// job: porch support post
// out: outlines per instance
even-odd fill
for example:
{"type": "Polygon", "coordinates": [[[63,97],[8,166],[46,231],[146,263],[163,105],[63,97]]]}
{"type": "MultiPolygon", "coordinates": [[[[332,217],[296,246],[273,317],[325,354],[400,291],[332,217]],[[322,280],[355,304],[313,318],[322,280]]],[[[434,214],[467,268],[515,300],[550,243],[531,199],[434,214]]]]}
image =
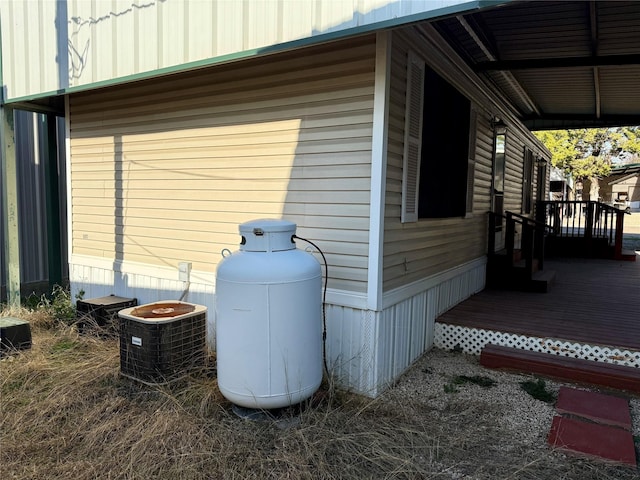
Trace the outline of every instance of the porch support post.
{"type": "Polygon", "coordinates": [[[489,211],[489,221],[488,244],[488,254],[491,255],[495,253],[495,237],[496,219],[495,212],[489,211]]]}
{"type": "Polygon", "coordinates": [[[589,201],[587,204],[587,213],[585,229],[585,240],[586,252],[589,252],[589,255],[592,255],[592,242],[594,222],[595,206],[595,202],[589,201]]]}
{"type": "Polygon", "coordinates": [[[46,213],[49,287],[52,291],[54,286],[62,284],[61,246],[59,181],[57,137],[57,118],[54,114],[41,115],[41,125],[46,133],[46,151],[44,157],[46,213]]]}
{"type": "Polygon", "coordinates": [[[544,263],[545,249],[544,245],[545,233],[545,227],[538,225],[534,228],[534,258],[538,260],[538,266],[539,270],[544,270],[544,263]]]}
{"type": "Polygon", "coordinates": [[[7,297],[9,306],[14,307],[20,307],[20,269],[18,211],[17,165],[14,123],[14,109],[4,104],[0,104],[0,141],[2,208],[2,226],[4,233],[5,272],[1,273],[6,282],[7,297]]]}
{"type": "MultiPolygon", "coordinates": [[[[507,260],[509,267],[512,267],[514,263],[515,235],[515,222],[511,213],[512,212],[506,212],[505,244],[506,251],[507,255],[507,260]]],[[[523,235],[525,233],[523,230],[523,235]]]]}
{"type": "Polygon", "coordinates": [[[614,254],[614,259],[621,259],[622,257],[623,229],[624,231],[624,211],[620,211],[616,213],[616,229],[615,233],[614,254]]]}

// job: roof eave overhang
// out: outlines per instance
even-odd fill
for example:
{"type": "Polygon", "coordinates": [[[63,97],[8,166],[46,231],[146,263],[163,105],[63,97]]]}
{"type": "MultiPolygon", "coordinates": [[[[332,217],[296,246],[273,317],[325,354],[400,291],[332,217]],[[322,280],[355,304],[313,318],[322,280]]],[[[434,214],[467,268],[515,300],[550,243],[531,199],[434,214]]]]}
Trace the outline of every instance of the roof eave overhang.
{"type": "Polygon", "coordinates": [[[603,115],[599,118],[594,118],[593,115],[584,114],[576,115],[559,115],[531,116],[523,117],[522,121],[527,128],[531,130],[559,130],[585,128],[601,128],[625,126],[635,126],[640,125],[640,114],[628,115],[603,115]]]}
{"type": "Polygon", "coordinates": [[[17,108],[45,113],[51,109],[63,115],[63,99],[66,95],[126,84],[158,77],[181,73],[260,56],[278,53],[362,35],[374,33],[378,31],[414,24],[426,21],[431,21],[461,14],[467,14],[515,2],[517,0],[471,0],[466,2],[423,12],[350,28],[317,35],[275,45],[238,52],[135,74],[77,86],[15,98],[0,99],[2,103],[17,108]]]}

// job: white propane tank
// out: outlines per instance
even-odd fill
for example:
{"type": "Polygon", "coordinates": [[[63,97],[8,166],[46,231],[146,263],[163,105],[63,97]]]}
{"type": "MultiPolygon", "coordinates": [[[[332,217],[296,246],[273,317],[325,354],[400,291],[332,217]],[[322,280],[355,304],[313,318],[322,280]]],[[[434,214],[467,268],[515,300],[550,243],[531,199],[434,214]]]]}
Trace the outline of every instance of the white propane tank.
{"type": "Polygon", "coordinates": [[[297,226],[289,221],[265,219],[248,222],[240,225],[239,229],[242,239],[239,251],[226,256],[218,266],[216,277],[216,336],[218,384],[221,392],[228,400],[241,407],[260,409],[280,408],[296,404],[310,397],[318,388],[322,379],[322,280],[320,264],[312,255],[296,248],[293,238],[297,226]]]}

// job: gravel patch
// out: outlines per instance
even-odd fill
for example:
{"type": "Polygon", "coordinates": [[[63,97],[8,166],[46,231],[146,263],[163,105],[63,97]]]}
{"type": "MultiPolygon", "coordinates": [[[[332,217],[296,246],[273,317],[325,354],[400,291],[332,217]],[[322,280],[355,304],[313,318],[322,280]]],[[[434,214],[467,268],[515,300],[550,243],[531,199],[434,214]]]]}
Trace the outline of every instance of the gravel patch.
{"type": "MultiPolygon", "coordinates": [[[[554,406],[537,400],[521,389],[520,383],[534,378],[529,375],[519,375],[485,368],[479,365],[478,357],[434,349],[415,363],[412,367],[384,397],[403,404],[407,401],[414,405],[420,405],[422,409],[431,409],[435,411],[443,411],[452,410],[460,414],[472,409],[474,415],[481,414],[485,417],[489,416],[510,434],[527,443],[546,438],[554,413],[554,406]],[[477,376],[486,377],[496,382],[494,387],[483,387],[470,383],[455,386],[455,379],[459,376],[477,376]],[[454,387],[455,391],[448,393],[444,390],[446,386],[454,387]]],[[[547,388],[556,395],[561,384],[546,380],[547,388]]]]}
{"type": "MultiPolygon", "coordinates": [[[[382,396],[382,400],[403,409],[405,415],[432,416],[439,422],[434,424],[435,434],[449,439],[458,429],[460,452],[447,452],[448,465],[452,460],[460,466],[452,478],[592,478],[640,478],[635,472],[619,467],[603,466],[601,470],[584,460],[567,456],[548,447],[546,441],[555,412],[554,402],[548,403],[537,400],[523,390],[520,383],[538,379],[531,375],[517,374],[484,368],[475,356],[433,349],[422,357],[382,396]],[[493,387],[484,387],[471,383],[455,384],[458,376],[485,377],[496,382],[493,387]],[[513,460],[520,457],[528,467],[513,472],[513,460]],[[550,468],[556,472],[540,473],[550,468]],[[481,459],[482,465],[478,468],[477,461],[481,459]]],[[[632,396],[630,403],[634,436],[640,440],[640,399],[632,396]]],[[[557,396],[560,386],[597,391],[597,389],[544,379],[547,390],[557,396]]],[[[619,396],[621,392],[609,392],[619,396]]]]}

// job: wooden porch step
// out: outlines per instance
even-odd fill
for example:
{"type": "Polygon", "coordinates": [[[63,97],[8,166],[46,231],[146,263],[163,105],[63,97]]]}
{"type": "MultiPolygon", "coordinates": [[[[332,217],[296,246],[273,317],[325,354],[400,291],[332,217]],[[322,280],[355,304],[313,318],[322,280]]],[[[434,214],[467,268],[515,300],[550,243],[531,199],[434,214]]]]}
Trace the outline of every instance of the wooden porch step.
{"type": "Polygon", "coordinates": [[[487,344],[481,351],[480,364],[489,368],[502,369],[536,374],[567,381],[624,390],[635,393],[640,395],[640,369],[601,362],[570,358],[491,344],[487,344]]]}
{"type": "Polygon", "coordinates": [[[544,270],[542,271],[536,271],[532,276],[532,278],[529,283],[530,291],[542,293],[547,293],[555,281],[556,275],[556,270],[544,270]]]}
{"type": "Polygon", "coordinates": [[[530,292],[547,293],[555,280],[556,274],[555,270],[535,270],[533,273],[529,272],[525,266],[514,266],[510,268],[498,267],[493,266],[488,268],[488,286],[492,288],[530,292]]]}
{"type": "Polygon", "coordinates": [[[622,250],[621,254],[620,254],[619,258],[615,258],[618,260],[628,261],[632,261],[635,262],[637,256],[634,250],[622,250]]]}
{"type": "MultiPolygon", "coordinates": [[[[526,264],[526,259],[522,259],[517,262],[514,262],[514,268],[519,269],[525,272],[527,271],[526,264]]],[[[539,260],[534,258],[531,267],[531,273],[535,273],[535,272],[539,271],[539,260]]]]}
{"type": "MultiPolygon", "coordinates": [[[[509,256],[506,249],[501,249],[490,255],[492,259],[499,263],[509,264],[509,256]]],[[[511,261],[515,263],[519,262],[522,258],[522,251],[519,249],[515,249],[514,248],[511,261]]]]}

